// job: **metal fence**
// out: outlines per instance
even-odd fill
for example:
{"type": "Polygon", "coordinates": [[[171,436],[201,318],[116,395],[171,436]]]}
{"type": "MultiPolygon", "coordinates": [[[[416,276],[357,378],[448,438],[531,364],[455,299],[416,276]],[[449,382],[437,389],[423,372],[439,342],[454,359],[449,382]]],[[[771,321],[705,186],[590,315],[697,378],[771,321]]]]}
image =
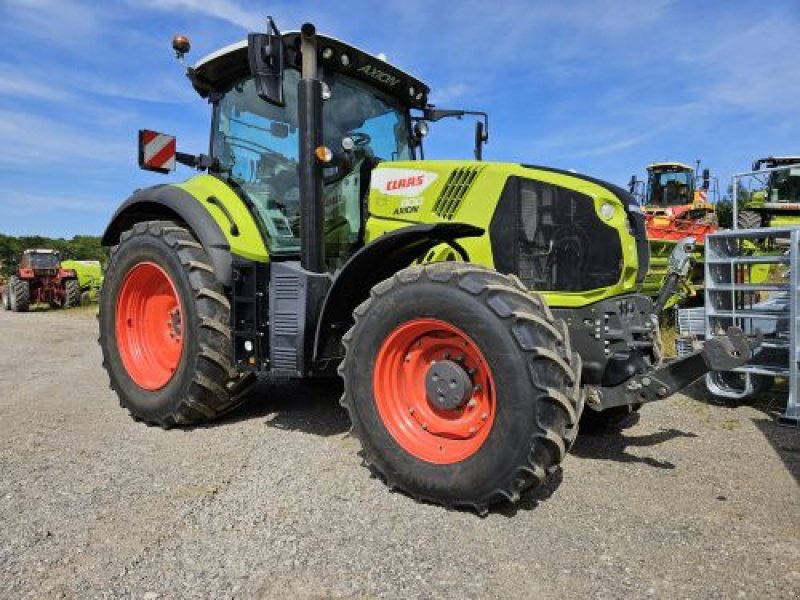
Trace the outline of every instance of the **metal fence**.
{"type": "MultiPolygon", "coordinates": [[[[737,398],[756,392],[760,383],[772,381],[774,377],[785,377],[789,385],[787,408],[781,420],[800,425],[800,396],[798,370],[800,329],[798,305],[800,301],[800,227],[772,228],[722,231],[706,236],[705,253],[705,338],[720,336],[731,326],[737,326],[749,335],[756,336],[759,332],[763,337],[761,348],[748,364],[731,373],[708,375],[706,384],[715,395],[737,398]]],[[[685,321],[684,328],[696,331],[698,314],[686,312],[679,320],[679,326],[685,321]]]]}

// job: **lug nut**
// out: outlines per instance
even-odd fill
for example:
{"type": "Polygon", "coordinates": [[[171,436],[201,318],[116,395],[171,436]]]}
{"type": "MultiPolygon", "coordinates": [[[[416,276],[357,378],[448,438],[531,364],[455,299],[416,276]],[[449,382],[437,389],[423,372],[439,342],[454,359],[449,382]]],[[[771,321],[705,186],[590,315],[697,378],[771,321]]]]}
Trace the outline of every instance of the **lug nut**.
{"type": "Polygon", "coordinates": [[[422,423],[421,426],[422,429],[426,431],[428,430],[428,426],[427,423],[422,423]]]}
{"type": "Polygon", "coordinates": [[[481,419],[485,421],[488,419],[488,413],[484,413],[481,415],[481,419]]]}
{"type": "Polygon", "coordinates": [[[475,427],[470,427],[469,429],[469,433],[471,434],[475,434],[477,430],[475,427]]]}
{"type": "Polygon", "coordinates": [[[413,415],[415,412],[415,411],[414,407],[410,407],[408,408],[409,414],[413,415]]]}
{"type": "Polygon", "coordinates": [[[477,404],[476,400],[473,398],[474,399],[470,399],[467,404],[468,408],[474,408],[477,404]]]}

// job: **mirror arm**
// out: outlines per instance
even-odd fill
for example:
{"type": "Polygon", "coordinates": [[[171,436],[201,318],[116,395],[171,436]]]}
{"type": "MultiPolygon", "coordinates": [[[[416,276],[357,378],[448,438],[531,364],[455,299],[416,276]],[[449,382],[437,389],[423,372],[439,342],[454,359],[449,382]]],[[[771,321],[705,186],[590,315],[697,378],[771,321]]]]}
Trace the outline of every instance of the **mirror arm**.
{"type": "Polygon", "coordinates": [[[219,171],[219,161],[215,158],[213,158],[204,154],[195,155],[182,152],[176,152],[176,162],[198,170],[219,171]]]}

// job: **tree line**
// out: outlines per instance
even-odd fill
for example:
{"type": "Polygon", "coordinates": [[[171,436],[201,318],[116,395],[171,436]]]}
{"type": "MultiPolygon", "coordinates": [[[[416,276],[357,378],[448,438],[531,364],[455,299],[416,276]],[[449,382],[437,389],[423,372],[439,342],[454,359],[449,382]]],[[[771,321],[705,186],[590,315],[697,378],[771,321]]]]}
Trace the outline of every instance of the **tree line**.
{"type": "Polygon", "coordinates": [[[24,250],[33,248],[52,249],[59,251],[62,260],[99,260],[104,266],[108,260],[108,249],[102,246],[100,242],[100,236],[76,235],[70,239],[45,237],[36,235],[16,237],[0,234],[0,276],[8,276],[14,272],[24,250]]]}

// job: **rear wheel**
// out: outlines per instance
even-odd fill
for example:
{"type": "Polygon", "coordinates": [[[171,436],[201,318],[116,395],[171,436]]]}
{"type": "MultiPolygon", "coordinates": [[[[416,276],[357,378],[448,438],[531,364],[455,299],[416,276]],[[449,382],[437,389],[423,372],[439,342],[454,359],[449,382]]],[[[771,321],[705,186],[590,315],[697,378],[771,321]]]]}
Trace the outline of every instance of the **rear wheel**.
{"type": "Polygon", "coordinates": [[[66,279],[64,282],[64,294],[65,292],[63,308],[71,308],[79,305],[81,300],[81,291],[79,281],[76,279],[66,279]]]}
{"type": "Polygon", "coordinates": [[[467,506],[484,513],[488,506],[501,500],[517,501],[521,491],[539,486],[561,461],[576,435],[583,400],[579,384],[580,358],[571,352],[567,330],[562,321],[555,320],[541,297],[529,293],[518,280],[478,266],[460,263],[437,263],[408,268],[374,287],[368,300],[355,310],[355,324],[345,337],[346,357],[339,370],[346,383],[342,403],[350,414],[354,434],[360,439],[367,463],[392,487],[400,488],[417,498],[452,506],[467,506]]]}
{"type": "Polygon", "coordinates": [[[204,248],[188,230],[172,222],[153,221],[136,224],[134,228],[122,234],[119,245],[113,249],[99,308],[100,340],[106,370],[123,406],[136,418],[163,427],[209,421],[236,406],[241,396],[239,392],[244,382],[233,368],[231,354],[230,306],[204,248]]]}
{"type": "Polygon", "coordinates": [[[763,227],[761,214],[755,211],[746,210],[738,213],[737,218],[737,227],[740,229],[749,229],[758,228],[763,227]]]}
{"type": "Polygon", "coordinates": [[[30,283],[26,280],[20,279],[15,276],[9,280],[9,287],[11,288],[10,303],[11,310],[15,312],[27,312],[30,307],[30,283]]]}

